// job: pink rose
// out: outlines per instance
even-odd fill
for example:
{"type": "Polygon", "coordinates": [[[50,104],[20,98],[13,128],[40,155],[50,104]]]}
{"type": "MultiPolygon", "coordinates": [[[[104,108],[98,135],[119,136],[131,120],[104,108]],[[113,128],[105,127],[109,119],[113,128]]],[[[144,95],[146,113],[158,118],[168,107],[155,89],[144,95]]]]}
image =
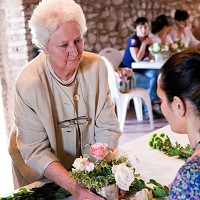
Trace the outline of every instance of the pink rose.
{"type": "Polygon", "coordinates": [[[107,149],[108,145],[105,143],[96,143],[92,145],[91,145],[90,149],[92,156],[98,160],[105,158],[105,156],[106,156],[108,152],[108,147],[107,149]]]}

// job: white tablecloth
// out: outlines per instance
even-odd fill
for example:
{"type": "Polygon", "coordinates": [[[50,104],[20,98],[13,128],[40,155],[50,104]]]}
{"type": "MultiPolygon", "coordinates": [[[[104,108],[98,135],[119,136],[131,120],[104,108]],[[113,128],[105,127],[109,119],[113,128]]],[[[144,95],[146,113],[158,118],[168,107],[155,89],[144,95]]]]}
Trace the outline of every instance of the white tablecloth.
{"type": "Polygon", "coordinates": [[[145,61],[142,61],[138,62],[133,62],[131,66],[133,69],[160,69],[164,63],[166,61],[158,62],[153,62],[145,61]]]}
{"type": "Polygon", "coordinates": [[[144,136],[129,142],[119,147],[121,148],[125,151],[131,152],[136,155],[140,162],[136,167],[136,171],[141,174],[143,178],[147,181],[152,178],[162,184],[169,185],[174,178],[178,170],[184,163],[185,162],[181,160],[173,157],[170,157],[159,151],[160,150],[153,149],[149,147],[148,143],[153,133],[159,133],[157,134],[163,133],[167,134],[170,137],[171,141],[175,143],[177,141],[184,146],[188,144],[189,142],[187,135],[179,134],[172,132],[169,125],[166,126],[160,129],[154,131],[144,136]]]}

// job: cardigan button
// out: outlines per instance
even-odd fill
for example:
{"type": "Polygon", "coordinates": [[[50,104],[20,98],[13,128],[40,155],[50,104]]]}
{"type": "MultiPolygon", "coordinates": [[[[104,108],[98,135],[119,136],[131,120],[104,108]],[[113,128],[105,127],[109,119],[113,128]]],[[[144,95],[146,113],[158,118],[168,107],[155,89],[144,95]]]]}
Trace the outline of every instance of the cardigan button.
{"type": "Polygon", "coordinates": [[[81,97],[77,94],[73,96],[74,101],[78,101],[80,98],[81,97]]]}

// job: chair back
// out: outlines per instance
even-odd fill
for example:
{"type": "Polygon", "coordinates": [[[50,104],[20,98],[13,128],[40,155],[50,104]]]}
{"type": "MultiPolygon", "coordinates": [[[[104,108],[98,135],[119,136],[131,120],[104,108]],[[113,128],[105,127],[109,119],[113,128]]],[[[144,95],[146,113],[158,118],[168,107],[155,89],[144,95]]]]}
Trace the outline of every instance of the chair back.
{"type": "Polygon", "coordinates": [[[108,73],[108,78],[109,86],[111,91],[111,95],[112,99],[116,99],[117,98],[118,100],[119,96],[119,91],[118,89],[116,77],[115,73],[116,73],[112,65],[108,59],[106,57],[102,56],[101,56],[105,63],[107,67],[108,73]]]}
{"type": "Polygon", "coordinates": [[[113,65],[114,69],[117,69],[119,67],[122,60],[122,55],[119,50],[116,50],[118,49],[107,47],[109,48],[102,49],[99,53],[99,55],[106,57],[111,63],[113,65]]]}

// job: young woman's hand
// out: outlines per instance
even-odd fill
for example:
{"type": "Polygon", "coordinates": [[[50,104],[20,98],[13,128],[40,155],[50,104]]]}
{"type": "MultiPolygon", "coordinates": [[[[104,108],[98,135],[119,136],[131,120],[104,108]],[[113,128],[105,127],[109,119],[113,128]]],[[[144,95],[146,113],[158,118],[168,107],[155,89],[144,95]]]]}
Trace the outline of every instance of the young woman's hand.
{"type": "Polygon", "coordinates": [[[146,45],[150,45],[154,42],[153,41],[151,37],[148,37],[144,39],[143,43],[146,45]]]}

